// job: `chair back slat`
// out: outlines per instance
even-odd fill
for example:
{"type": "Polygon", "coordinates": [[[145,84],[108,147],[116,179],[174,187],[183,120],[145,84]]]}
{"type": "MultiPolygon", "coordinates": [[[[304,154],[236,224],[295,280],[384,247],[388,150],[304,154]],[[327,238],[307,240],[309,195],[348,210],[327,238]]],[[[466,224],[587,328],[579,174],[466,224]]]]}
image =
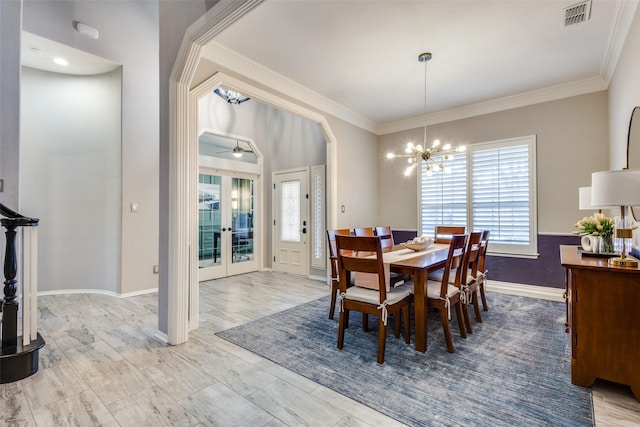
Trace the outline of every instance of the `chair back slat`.
{"type": "Polygon", "coordinates": [[[466,226],[441,225],[436,225],[434,231],[434,243],[450,243],[453,235],[458,234],[462,234],[466,233],[466,226]]]}
{"type": "Polygon", "coordinates": [[[489,230],[484,230],[481,237],[479,257],[478,265],[478,269],[481,273],[485,271],[485,264],[486,254],[488,246],[489,234],[489,230]]]}
{"type": "Polygon", "coordinates": [[[336,235],[336,247],[338,255],[338,263],[340,282],[340,292],[346,292],[347,284],[347,278],[350,278],[352,272],[360,272],[377,274],[378,278],[378,285],[381,304],[386,298],[386,279],[384,271],[384,266],[381,247],[379,238],[374,236],[348,236],[336,235]],[[375,255],[366,257],[360,256],[363,253],[371,253],[375,255]]]}
{"type": "Polygon", "coordinates": [[[336,252],[336,242],[335,235],[351,235],[351,229],[333,229],[331,230],[327,230],[328,245],[329,249],[331,270],[331,274],[333,279],[337,279],[338,277],[337,250],[336,252]]]}
{"type": "Polygon", "coordinates": [[[363,228],[355,228],[354,231],[355,236],[366,237],[370,237],[374,236],[374,234],[373,227],[365,227],[363,228]]]}
{"type": "Polygon", "coordinates": [[[377,226],[374,230],[376,236],[380,238],[383,252],[390,251],[393,247],[395,243],[394,242],[392,231],[390,226],[377,226]]]}
{"type": "Polygon", "coordinates": [[[455,280],[454,282],[455,286],[460,287],[462,275],[462,268],[460,268],[463,264],[468,235],[464,234],[454,234],[451,238],[447,260],[444,268],[440,293],[441,298],[445,298],[448,292],[450,272],[454,271],[455,276],[455,280]]]}
{"type": "Polygon", "coordinates": [[[475,278],[478,270],[479,255],[481,250],[481,242],[482,232],[471,232],[469,235],[465,252],[465,258],[463,262],[464,267],[462,272],[461,283],[466,283],[470,268],[471,270],[471,275],[475,278]]]}

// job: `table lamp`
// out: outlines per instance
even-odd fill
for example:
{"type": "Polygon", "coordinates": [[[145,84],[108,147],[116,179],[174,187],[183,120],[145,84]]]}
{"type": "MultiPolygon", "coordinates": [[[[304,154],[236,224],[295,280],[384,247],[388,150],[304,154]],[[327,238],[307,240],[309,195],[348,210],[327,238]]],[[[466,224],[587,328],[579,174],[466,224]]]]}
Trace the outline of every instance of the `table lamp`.
{"type": "MultiPolygon", "coordinates": [[[[579,187],[579,210],[592,210],[598,207],[592,205],[591,200],[591,195],[592,187],[579,187]]],[[[601,213],[601,208],[597,210],[601,213]]]]}
{"type": "Polygon", "coordinates": [[[625,217],[625,211],[627,206],[633,206],[640,205],[640,170],[632,170],[626,169],[622,170],[596,172],[592,174],[591,204],[596,207],[620,206],[620,214],[619,227],[617,220],[614,237],[622,239],[622,249],[620,258],[613,258],[609,259],[609,264],[613,266],[628,267],[638,267],[638,261],[630,258],[626,258],[626,239],[632,238],[632,219],[625,217]]]}

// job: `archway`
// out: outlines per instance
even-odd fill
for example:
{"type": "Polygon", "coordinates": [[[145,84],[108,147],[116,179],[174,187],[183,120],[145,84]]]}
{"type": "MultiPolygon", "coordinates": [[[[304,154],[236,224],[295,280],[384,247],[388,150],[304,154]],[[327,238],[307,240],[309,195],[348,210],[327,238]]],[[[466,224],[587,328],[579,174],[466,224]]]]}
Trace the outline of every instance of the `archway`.
{"type": "MultiPolygon", "coordinates": [[[[328,143],[327,164],[327,222],[332,224],[336,215],[334,211],[336,192],[335,186],[336,140],[324,116],[275,94],[254,86],[242,80],[219,72],[212,75],[202,83],[194,87],[194,78],[202,57],[203,48],[223,30],[260,4],[262,0],[249,0],[233,2],[219,2],[187,30],[170,79],[170,166],[169,220],[167,297],[167,343],[176,345],[188,340],[188,331],[197,328],[198,296],[196,245],[191,243],[197,240],[196,226],[197,220],[197,195],[198,151],[197,147],[198,129],[198,99],[218,86],[222,86],[239,91],[259,101],[304,117],[319,124],[328,143]]],[[[160,313],[165,307],[159,307],[160,313]]]]}

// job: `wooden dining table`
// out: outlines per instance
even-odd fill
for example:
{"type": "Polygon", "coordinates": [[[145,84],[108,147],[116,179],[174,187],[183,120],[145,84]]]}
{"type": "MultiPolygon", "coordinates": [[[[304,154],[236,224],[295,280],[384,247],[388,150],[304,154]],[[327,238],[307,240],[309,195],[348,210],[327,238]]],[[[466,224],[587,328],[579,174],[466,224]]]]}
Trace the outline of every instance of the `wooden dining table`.
{"type": "Polygon", "coordinates": [[[413,276],[414,280],[414,307],[416,338],[415,347],[417,351],[425,352],[427,347],[427,308],[425,302],[426,284],[429,273],[440,269],[444,267],[448,256],[449,245],[439,244],[435,244],[443,247],[437,250],[423,253],[417,251],[415,256],[401,260],[395,261],[390,263],[390,270],[400,274],[413,276]]]}

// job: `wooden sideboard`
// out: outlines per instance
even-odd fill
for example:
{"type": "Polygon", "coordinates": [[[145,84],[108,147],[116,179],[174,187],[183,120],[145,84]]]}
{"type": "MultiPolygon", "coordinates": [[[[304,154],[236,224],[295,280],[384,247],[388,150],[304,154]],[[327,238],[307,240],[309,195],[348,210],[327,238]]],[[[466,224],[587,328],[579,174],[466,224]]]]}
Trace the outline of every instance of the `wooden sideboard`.
{"type": "Polygon", "coordinates": [[[561,265],[566,268],[567,325],[571,335],[571,383],[589,388],[597,378],[631,386],[636,399],[640,400],[640,268],[618,267],[610,267],[606,258],[583,256],[579,253],[577,246],[560,245],[561,265]]]}

